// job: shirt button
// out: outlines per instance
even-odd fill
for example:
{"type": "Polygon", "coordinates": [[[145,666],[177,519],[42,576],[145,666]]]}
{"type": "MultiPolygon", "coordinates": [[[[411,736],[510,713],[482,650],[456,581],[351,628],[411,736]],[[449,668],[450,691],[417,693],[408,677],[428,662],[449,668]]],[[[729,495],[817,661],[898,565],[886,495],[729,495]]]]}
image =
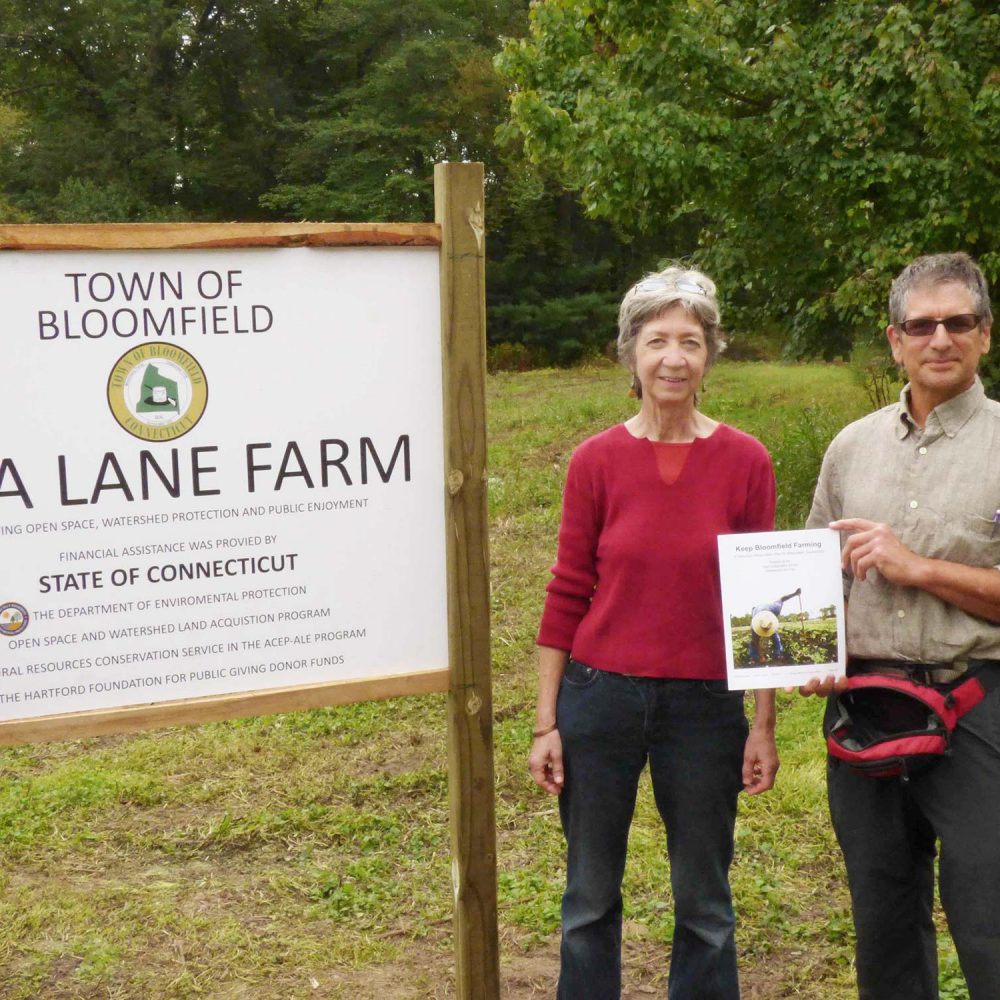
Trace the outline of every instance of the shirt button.
{"type": "Polygon", "coordinates": [[[906,614],[907,613],[903,610],[901,609],[897,611],[897,615],[900,619],[905,618],[906,614]]]}
{"type": "Polygon", "coordinates": [[[926,446],[921,446],[918,450],[919,454],[924,455],[928,452],[926,446]]]}
{"type": "Polygon", "coordinates": [[[912,509],[916,509],[919,505],[917,500],[911,500],[909,503],[909,507],[912,509]]]}

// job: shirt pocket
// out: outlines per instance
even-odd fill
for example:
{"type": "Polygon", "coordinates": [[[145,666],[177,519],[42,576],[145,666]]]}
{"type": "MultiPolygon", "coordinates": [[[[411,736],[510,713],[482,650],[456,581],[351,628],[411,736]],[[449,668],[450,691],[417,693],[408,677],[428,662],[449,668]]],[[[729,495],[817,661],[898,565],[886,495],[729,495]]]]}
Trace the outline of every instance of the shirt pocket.
{"type": "Polygon", "coordinates": [[[951,558],[955,561],[974,566],[989,567],[1000,567],[1000,523],[994,520],[996,510],[991,510],[986,513],[975,511],[961,511],[957,517],[959,532],[959,550],[951,558]]]}

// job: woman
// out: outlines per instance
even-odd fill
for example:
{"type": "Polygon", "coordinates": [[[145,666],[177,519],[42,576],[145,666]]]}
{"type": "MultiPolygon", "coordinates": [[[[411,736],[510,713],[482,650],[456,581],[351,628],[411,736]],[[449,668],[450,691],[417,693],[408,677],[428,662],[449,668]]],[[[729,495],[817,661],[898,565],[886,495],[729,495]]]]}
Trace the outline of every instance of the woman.
{"type": "Polygon", "coordinates": [[[738,791],[758,794],[772,787],[777,767],[773,692],[757,692],[754,726],[748,730],[741,691],[727,691],[716,537],[721,533],[772,529],[776,491],[769,456],[758,440],[698,412],[696,395],[705,373],[723,347],[714,284],[701,272],[672,267],[639,281],[625,296],[619,311],[618,357],[631,373],[641,409],[630,419],[585,441],[572,455],[568,470],[558,548],[538,638],[540,683],[530,771],[542,789],[557,795],[568,848],[567,885],[562,908],[560,1000],[609,1000],[620,997],[622,885],[628,833],[640,774],[648,759],[656,804],[666,827],[676,917],[668,992],[671,1000],[734,1000],[739,994],[729,878],[738,791]]]}

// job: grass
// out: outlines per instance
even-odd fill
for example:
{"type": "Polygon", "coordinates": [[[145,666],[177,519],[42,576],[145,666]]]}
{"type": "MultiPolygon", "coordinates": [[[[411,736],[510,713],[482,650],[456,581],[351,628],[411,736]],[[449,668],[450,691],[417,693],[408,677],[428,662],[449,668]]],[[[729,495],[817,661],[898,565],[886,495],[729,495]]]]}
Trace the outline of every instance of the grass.
{"type": "MultiPolygon", "coordinates": [[[[426,697],[69,743],[54,743],[0,751],[0,999],[147,1000],[194,998],[428,998],[453,997],[444,700],[426,697]]],[[[564,854],[555,801],[535,789],[525,772],[534,697],[533,639],[554,550],[565,464],[576,442],[635,411],[620,370],[599,367],[496,375],[489,378],[491,550],[499,903],[504,995],[516,999],[553,995],[564,854]]],[[[782,770],[773,793],[741,803],[733,877],[745,997],[839,1000],[852,996],[852,930],[842,872],[826,813],[818,702],[782,695],[779,699],[782,770]]],[[[779,521],[785,527],[801,525],[824,447],[836,429],[868,408],[864,393],[844,367],[722,363],[711,373],[704,411],[758,435],[772,451],[779,482],[779,521]]],[[[662,829],[646,783],[640,795],[626,880],[626,995],[663,989],[672,927],[662,829]]],[[[950,1000],[962,997],[953,953],[943,951],[942,982],[950,1000]]]]}

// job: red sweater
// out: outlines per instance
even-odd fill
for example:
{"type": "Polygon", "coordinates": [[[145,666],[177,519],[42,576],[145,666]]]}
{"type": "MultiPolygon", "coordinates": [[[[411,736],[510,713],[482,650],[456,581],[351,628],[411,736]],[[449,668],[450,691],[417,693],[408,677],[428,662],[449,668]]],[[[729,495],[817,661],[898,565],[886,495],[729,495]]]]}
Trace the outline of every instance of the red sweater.
{"type": "Polygon", "coordinates": [[[772,530],[775,505],[774,475],[768,453],[758,440],[723,423],[708,437],[694,440],[676,482],[666,485],[656,450],[678,447],[635,438],[620,424],[583,442],[571,457],[566,482],[556,564],[548,590],[537,643],[569,651],[574,659],[600,669],[632,675],[680,678],[724,679],[726,675],[717,546],[718,534],[772,530]]]}

